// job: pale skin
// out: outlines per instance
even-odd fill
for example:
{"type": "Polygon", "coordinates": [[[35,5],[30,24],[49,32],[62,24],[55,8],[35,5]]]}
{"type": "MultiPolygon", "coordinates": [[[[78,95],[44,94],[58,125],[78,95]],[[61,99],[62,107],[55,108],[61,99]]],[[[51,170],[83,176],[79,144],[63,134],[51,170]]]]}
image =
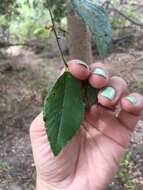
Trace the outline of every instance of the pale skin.
{"type": "Polygon", "coordinates": [[[37,179],[36,190],[105,190],[113,178],[118,169],[120,162],[128,147],[130,136],[134,129],[140,117],[141,112],[143,108],[143,96],[137,93],[133,93],[129,95],[136,99],[136,104],[131,103],[126,97],[127,95],[127,84],[122,78],[115,76],[109,78],[108,72],[104,65],[101,63],[92,64],[91,68],[101,67],[106,72],[106,78],[95,74],[91,74],[91,70],[85,71],[85,67],[81,65],[76,66],[74,59],[68,63],[70,72],[78,79],[88,79],[93,86],[100,89],[106,86],[113,87],[116,92],[115,96],[112,100],[106,97],[102,96],[102,91],[99,91],[98,96],[98,104],[96,103],[89,109],[86,112],[85,117],[80,130],[72,140],[60,154],[56,158],[53,154],[50,148],[45,130],[43,118],[43,114],[38,115],[36,119],[31,123],[30,133],[33,152],[37,175],[37,179]]]}

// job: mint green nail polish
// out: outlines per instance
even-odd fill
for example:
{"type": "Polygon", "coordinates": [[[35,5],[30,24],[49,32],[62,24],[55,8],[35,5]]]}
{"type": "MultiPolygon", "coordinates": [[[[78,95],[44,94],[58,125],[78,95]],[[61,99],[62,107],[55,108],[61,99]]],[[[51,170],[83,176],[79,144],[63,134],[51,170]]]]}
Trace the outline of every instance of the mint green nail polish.
{"type": "Polygon", "coordinates": [[[127,100],[134,105],[137,104],[137,99],[133,96],[129,96],[125,98],[127,99],[127,100]]]}
{"type": "Polygon", "coordinates": [[[91,73],[98,75],[99,75],[105,78],[107,77],[105,71],[101,68],[95,68],[93,72],[91,73]]]}
{"type": "Polygon", "coordinates": [[[112,87],[106,87],[101,93],[101,95],[109,99],[109,100],[113,100],[115,98],[116,94],[116,92],[114,88],[112,87]]]}

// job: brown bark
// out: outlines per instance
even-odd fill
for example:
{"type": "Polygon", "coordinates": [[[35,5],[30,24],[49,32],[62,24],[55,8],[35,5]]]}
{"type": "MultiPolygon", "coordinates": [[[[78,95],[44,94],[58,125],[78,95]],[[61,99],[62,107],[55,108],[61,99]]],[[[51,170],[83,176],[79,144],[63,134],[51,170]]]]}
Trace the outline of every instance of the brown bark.
{"type": "Polygon", "coordinates": [[[70,59],[79,59],[87,63],[87,64],[91,64],[93,60],[92,52],[91,41],[90,35],[87,28],[85,24],[82,20],[74,11],[71,5],[69,3],[67,8],[68,12],[67,18],[68,22],[68,45],[69,47],[70,59]]]}

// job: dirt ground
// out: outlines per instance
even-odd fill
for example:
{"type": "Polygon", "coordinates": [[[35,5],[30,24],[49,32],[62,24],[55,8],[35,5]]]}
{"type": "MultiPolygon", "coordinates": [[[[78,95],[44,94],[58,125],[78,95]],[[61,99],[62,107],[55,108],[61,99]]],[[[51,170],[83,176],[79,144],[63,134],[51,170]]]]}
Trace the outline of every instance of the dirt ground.
{"type": "MultiPolygon", "coordinates": [[[[53,56],[49,56],[50,48],[39,52],[36,50],[31,48],[17,47],[12,47],[7,50],[9,53],[9,57],[0,59],[0,190],[34,190],[35,180],[35,169],[33,161],[29,136],[29,126],[34,117],[41,111],[44,97],[48,89],[59,74],[62,67],[61,59],[57,55],[56,57],[57,51],[53,56]]],[[[121,169],[111,185],[109,189],[120,190],[139,190],[143,189],[143,122],[141,119],[133,135],[130,148],[128,153],[121,165],[121,169]]],[[[143,49],[135,47],[130,47],[128,48],[123,48],[109,54],[109,56],[104,60],[112,74],[124,77],[129,86],[129,91],[138,91],[143,94],[143,49]]]]}

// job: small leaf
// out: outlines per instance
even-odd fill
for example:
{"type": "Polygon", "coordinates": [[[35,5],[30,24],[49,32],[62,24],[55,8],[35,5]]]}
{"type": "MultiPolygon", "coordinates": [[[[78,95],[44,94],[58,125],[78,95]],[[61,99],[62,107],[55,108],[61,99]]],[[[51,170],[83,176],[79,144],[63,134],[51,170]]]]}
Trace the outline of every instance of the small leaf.
{"type": "Polygon", "coordinates": [[[38,34],[44,33],[45,32],[44,28],[40,28],[42,27],[35,29],[33,33],[33,34],[37,35],[38,34]]]}
{"type": "Polygon", "coordinates": [[[98,89],[94,88],[90,85],[88,81],[85,81],[84,85],[83,86],[83,98],[85,105],[87,109],[91,107],[92,105],[96,103],[97,99],[97,95],[99,91],[98,89]]]}
{"type": "Polygon", "coordinates": [[[46,130],[51,147],[54,154],[54,155],[58,155],[60,152],[72,138],[77,132],[79,130],[84,117],[84,105],[82,100],[82,96],[80,86],[76,79],[68,72],[65,72],[57,81],[47,97],[45,101],[44,108],[44,118],[46,130]]]}
{"type": "Polygon", "coordinates": [[[112,37],[112,28],[110,23],[109,22],[106,12],[103,7],[90,0],[71,0],[73,6],[76,11],[81,17],[88,26],[92,33],[95,38],[96,44],[100,55],[105,56],[107,52],[107,50],[110,44],[112,37]]]}
{"type": "Polygon", "coordinates": [[[94,104],[96,103],[97,99],[97,95],[99,90],[95,88],[94,88],[88,83],[86,87],[86,92],[88,104],[89,108],[90,107],[94,104]]]}

